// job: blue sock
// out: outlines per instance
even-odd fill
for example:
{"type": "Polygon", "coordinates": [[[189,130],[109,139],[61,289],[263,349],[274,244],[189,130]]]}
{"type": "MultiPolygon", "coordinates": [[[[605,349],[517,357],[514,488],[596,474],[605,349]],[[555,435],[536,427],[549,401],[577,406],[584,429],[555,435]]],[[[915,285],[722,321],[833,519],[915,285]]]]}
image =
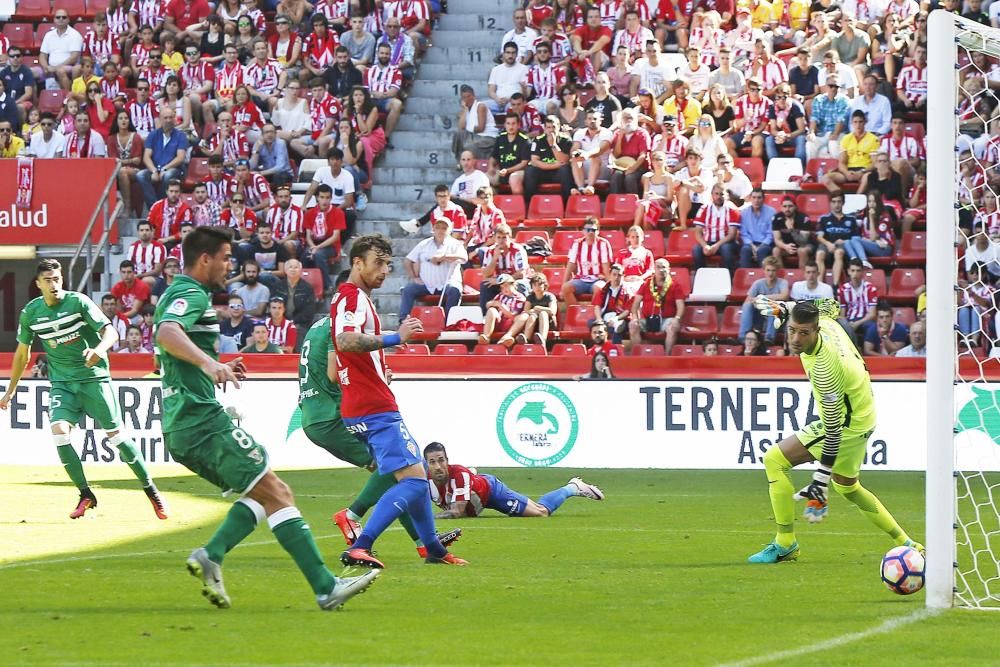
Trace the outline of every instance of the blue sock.
{"type": "Polygon", "coordinates": [[[428,481],[416,478],[405,478],[387,491],[377,502],[368,521],[365,525],[361,534],[352,547],[371,550],[375,541],[387,527],[405,511],[409,513],[420,539],[428,548],[428,554],[439,557],[446,552],[435,535],[432,506],[430,501],[428,481]]]}
{"type": "Polygon", "coordinates": [[[429,557],[442,558],[447,552],[446,548],[441,544],[437,536],[433,513],[433,506],[430,498],[429,485],[426,479],[408,478],[403,482],[413,482],[414,486],[419,488],[419,494],[409,502],[408,512],[420,539],[427,548],[429,557]]]}
{"type": "Polygon", "coordinates": [[[576,489],[573,485],[567,484],[565,486],[550,492],[542,496],[537,502],[548,510],[550,515],[554,513],[568,498],[577,494],[576,489]]]}

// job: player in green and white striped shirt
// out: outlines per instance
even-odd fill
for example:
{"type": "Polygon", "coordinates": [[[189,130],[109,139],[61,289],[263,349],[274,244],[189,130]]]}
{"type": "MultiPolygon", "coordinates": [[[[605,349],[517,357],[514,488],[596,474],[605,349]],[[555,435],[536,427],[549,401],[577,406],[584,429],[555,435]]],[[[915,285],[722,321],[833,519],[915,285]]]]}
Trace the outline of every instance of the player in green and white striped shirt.
{"type": "Polygon", "coordinates": [[[141,482],[158,518],[167,519],[166,506],[146,469],[142,455],[131,440],[121,435],[121,417],[116,394],[111,382],[107,353],[119,340],[118,333],[98,306],[85,294],[63,290],[61,266],[57,260],[45,259],[38,263],[35,282],[42,294],[28,303],[21,312],[17,334],[18,345],[14,355],[9,388],[0,400],[0,410],[8,408],[30,356],[30,346],[35,338],[39,339],[47,354],[50,381],[49,416],[54,444],[65,469],[80,493],[80,500],[69,518],[76,519],[97,505],[97,500],[87,481],[80,459],[71,444],[71,431],[84,415],[90,416],[118,450],[122,459],[141,482]]]}

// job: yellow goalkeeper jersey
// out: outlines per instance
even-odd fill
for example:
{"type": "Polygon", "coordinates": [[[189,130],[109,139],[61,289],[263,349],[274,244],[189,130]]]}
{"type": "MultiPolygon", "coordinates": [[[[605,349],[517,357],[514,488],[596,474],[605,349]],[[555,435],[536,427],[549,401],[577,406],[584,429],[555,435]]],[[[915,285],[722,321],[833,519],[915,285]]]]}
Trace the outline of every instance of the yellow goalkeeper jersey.
{"type": "Polygon", "coordinates": [[[800,355],[801,362],[810,381],[812,390],[825,430],[827,444],[832,446],[831,453],[835,453],[839,443],[841,430],[848,429],[855,432],[867,432],[874,429],[876,421],[873,393],[868,371],[862,358],[852,340],[836,319],[839,313],[839,305],[833,299],[821,299],[816,302],[820,312],[820,325],[819,341],[813,353],[800,355]]]}

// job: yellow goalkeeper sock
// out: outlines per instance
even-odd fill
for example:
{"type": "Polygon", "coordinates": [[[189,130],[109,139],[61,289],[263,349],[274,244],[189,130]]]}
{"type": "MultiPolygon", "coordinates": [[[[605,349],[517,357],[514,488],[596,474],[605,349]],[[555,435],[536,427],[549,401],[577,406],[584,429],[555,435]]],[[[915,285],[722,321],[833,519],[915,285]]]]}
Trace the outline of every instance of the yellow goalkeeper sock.
{"type": "Polygon", "coordinates": [[[787,549],[795,542],[794,527],[794,489],[790,477],[791,464],[778,447],[774,446],[768,450],[764,457],[764,465],[769,485],[768,489],[777,528],[775,542],[780,546],[787,549]]]}
{"type": "Polygon", "coordinates": [[[848,487],[831,480],[834,490],[846,499],[856,505],[863,515],[867,517],[874,525],[881,529],[893,539],[896,545],[903,545],[909,540],[909,536],[900,527],[894,518],[882,504],[877,497],[865,488],[857,481],[848,487]]]}

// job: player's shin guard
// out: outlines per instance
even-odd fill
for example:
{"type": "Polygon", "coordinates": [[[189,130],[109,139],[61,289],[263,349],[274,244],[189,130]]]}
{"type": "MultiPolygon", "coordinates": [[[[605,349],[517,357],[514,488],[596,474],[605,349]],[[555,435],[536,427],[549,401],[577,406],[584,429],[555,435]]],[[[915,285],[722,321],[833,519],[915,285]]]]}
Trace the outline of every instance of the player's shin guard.
{"type": "Polygon", "coordinates": [[[793,495],[795,490],[790,478],[791,464],[778,446],[773,446],[766,453],[764,457],[764,466],[769,485],[768,489],[777,529],[775,541],[781,547],[788,548],[795,542],[794,529],[794,502],[793,495]]]}
{"type": "Polygon", "coordinates": [[[297,507],[285,507],[268,516],[268,523],[279,544],[290,554],[316,595],[327,595],[333,588],[337,580],[324,563],[309,526],[305,523],[297,507]]]}
{"type": "Polygon", "coordinates": [[[857,482],[849,486],[842,485],[832,480],[833,488],[837,493],[857,506],[861,513],[867,517],[869,521],[889,535],[894,541],[896,545],[904,545],[909,539],[908,535],[900,527],[894,518],[882,504],[877,497],[857,482]]]}
{"type": "Polygon", "coordinates": [[[546,508],[551,516],[568,498],[576,495],[577,491],[573,485],[568,484],[564,486],[548,493],[539,498],[538,503],[546,508]]]}
{"type": "Polygon", "coordinates": [[[415,489],[413,493],[414,497],[410,500],[407,510],[421,541],[427,549],[428,555],[433,558],[441,558],[448,552],[441,543],[437,535],[434,521],[433,508],[429,492],[429,482],[425,479],[409,478],[400,481],[399,485],[407,484],[415,489]]]}
{"type": "Polygon", "coordinates": [[[71,444],[71,436],[68,434],[53,434],[53,441],[56,447],[59,458],[68,475],[73,483],[81,492],[89,488],[89,486],[80,459],[71,444]]]}
{"type": "Polygon", "coordinates": [[[128,466],[144,488],[152,485],[152,481],[146,468],[142,454],[137,448],[131,439],[123,438],[120,433],[109,437],[109,443],[117,448],[123,461],[128,466]]]}
{"type": "Polygon", "coordinates": [[[222,564],[224,556],[239,543],[253,532],[258,524],[265,519],[266,514],[262,504],[249,498],[242,498],[233,504],[222,524],[204,547],[210,559],[217,564],[222,564]]]}

